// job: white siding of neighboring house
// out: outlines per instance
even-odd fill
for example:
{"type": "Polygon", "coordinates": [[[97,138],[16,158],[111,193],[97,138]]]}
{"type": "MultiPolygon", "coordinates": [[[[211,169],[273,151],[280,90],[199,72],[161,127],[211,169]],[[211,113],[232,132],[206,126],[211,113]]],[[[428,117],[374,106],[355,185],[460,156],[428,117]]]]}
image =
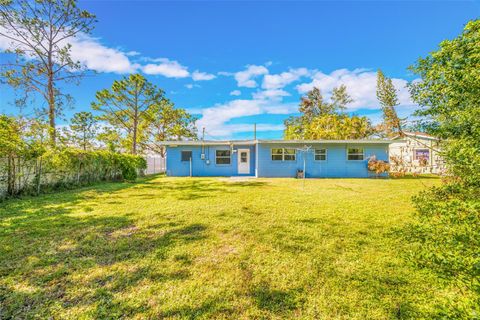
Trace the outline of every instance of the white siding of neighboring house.
{"type": "Polygon", "coordinates": [[[392,143],[389,147],[389,154],[392,172],[400,172],[402,171],[410,173],[424,173],[443,174],[445,170],[444,162],[438,153],[439,148],[439,144],[437,139],[430,137],[425,137],[417,135],[408,135],[402,139],[403,141],[396,143],[392,143]],[[421,165],[420,161],[414,158],[417,149],[429,149],[429,158],[426,165],[421,165]],[[402,160],[403,165],[395,166],[392,157],[396,157],[402,160]]]}

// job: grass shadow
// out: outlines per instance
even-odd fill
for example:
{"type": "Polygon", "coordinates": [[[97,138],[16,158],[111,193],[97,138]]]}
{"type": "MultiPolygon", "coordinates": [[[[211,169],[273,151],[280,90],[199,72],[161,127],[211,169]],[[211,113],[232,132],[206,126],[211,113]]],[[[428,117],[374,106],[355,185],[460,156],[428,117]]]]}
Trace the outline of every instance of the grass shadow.
{"type": "Polygon", "coordinates": [[[235,314],[235,309],[227,302],[219,298],[210,298],[198,305],[190,306],[189,305],[181,307],[168,310],[160,315],[160,318],[169,318],[194,319],[202,318],[205,319],[211,319],[215,318],[217,319],[232,318],[232,315],[235,314]]]}
{"type": "Polygon", "coordinates": [[[262,282],[251,290],[250,294],[254,302],[259,309],[268,311],[278,316],[285,316],[289,313],[301,307],[303,303],[301,296],[302,291],[298,289],[280,290],[271,288],[266,282],[262,282]]]}
{"type": "Polygon", "coordinates": [[[136,268],[136,261],[142,261],[147,257],[157,263],[170,257],[169,252],[176,247],[203,240],[207,237],[207,226],[199,223],[171,222],[159,223],[149,227],[137,228],[135,221],[130,214],[116,215],[97,213],[92,215],[94,205],[82,205],[83,201],[90,200],[102,193],[114,194],[126,188],[137,187],[142,184],[109,183],[100,185],[39,196],[7,201],[0,204],[0,300],[0,318],[27,318],[35,316],[41,318],[50,318],[52,309],[61,304],[63,309],[84,305],[98,305],[98,310],[92,317],[100,318],[111,313],[109,317],[119,310],[125,312],[123,316],[143,310],[149,306],[132,306],[125,302],[115,300],[114,293],[125,291],[145,280],[152,280],[157,282],[174,281],[183,281],[190,277],[189,271],[181,267],[173,272],[159,272],[154,264],[136,268]],[[113,265],[127,265],[133,268],[127,272],[109,271],[113,265]],[[66,293],[72,290],[78,290],[79,286],[86,288],[86,293],[76,298],[66,293]],[[101,270],[101,276],[94,276],[88,281],[89,276],[95,270],[101,270]],[[73,280],[78,275],[82,275],[82,280],[73,280]]]}

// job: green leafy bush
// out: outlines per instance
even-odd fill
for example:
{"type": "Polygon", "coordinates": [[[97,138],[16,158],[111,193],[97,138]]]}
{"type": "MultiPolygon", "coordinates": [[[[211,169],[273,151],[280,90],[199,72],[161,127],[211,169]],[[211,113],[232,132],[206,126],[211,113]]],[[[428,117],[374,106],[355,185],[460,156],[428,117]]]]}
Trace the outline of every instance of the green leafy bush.
{"type": "MultiPolygon", "coordinates": [[[[95,182],[104,181],[117,181],[121,180],[134,181],[137,177],[139,173],[143,175],[143,170],[146,169],[146,160],[140,156],[125,154],[121,154],[103,150],[99,151],[87,151],[71,148],[66,148],[61,150],[51,149],[48,150],[40,156],[25,161],[21,156],[16,156],[15,159],[21,166],[17,166],[16,174],[19,178],[15,180],[15,184],[12,195],[25,194],[35,194],[55,189],[66,188],[70,188],[81,185],[87,185],[95,182]]],[[[0,167],[4,171],[8,171],[8,166],[0,167]]],[[[9,172],[1,172],[5,177],[9,172]]]]}
{"type": "Polygon", "coordinates": [[[418,222],[412,226],[411,241],[417,246],[412,254],[413,262],[438,275],[445,285],[453,294],[444,297],[444,302],[437,309],[438,314],[430,318],[455,319],[480,319],[480,101],[479,97],[480,91],[480,19],[469,21],[462,33],[454,39],[442,41],[438,50],[419,60],[411,68],[421,79],[410,84],[411,99],[421,107],[415,114],[426,118],[428,132],[442,139],[442,154],[451,177],[449,182],[442,186],[423,193],[415,198],[415,204],[418,210],[418,222]]]}
{"type": "Polygon", "coordinates": [[[137,156],[129,155],[122,155],[124,156],[120,159],[119,164],[122,174],[123,179],[127,180],[128,181],[133,181],[137,178],[138,170],[142,170],[146,169],[147,165],[146,160],[143,158],[137,156]]]}
{"type": "Polygon", "coordinates": [[[411,228],[410,238],[416,245],[410,256],[411,260],[415,265],[432,271],[445,282],[446,286],[458,293],[446,298],[443,304],[438,306],[436,316],[443,318],[472,319],[480,317],[480,193],[477,189],[461,187],[457,184],[450,184],[444,186],[431,189],[420,194],[413,199],[418,212],[418,220],[411,228]]]}

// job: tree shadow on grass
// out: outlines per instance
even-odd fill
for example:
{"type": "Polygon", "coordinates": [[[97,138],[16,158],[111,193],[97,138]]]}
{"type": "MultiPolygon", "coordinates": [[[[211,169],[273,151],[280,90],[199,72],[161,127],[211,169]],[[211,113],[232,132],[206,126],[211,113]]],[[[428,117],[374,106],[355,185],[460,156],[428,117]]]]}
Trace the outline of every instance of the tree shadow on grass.
{"type": "MultiPolygon", "coordinates": [[[[174,193],[175,200],[189,200],[197,198],[219,196],[229,192],[237,192],[236,187],[258,187],[264,184],[250,182],[238,184],[220,183],[210,180],[169,180],[155,177],[151,179],[144,179],[137,183],[106,183],[57,193],[6,201],[0,204],[0,314],[6,318],[52,317],[52,312],[68,312],[69,308],[85,307],[93,318],[110,318],[143,314],[152,308],[145,302],[135,304],[115,298],[116,293],[126,292],[146,281],[157,283],[169,281],[183,281],[189,278],[188,261],[175,261],[179,270],[171,271],[158,270],[158,265],[170,257],[170,251],[177,247],[204,240],[208,235],[207,225],[191,224],[175,220],[140,228],[135,225],[134,215],[125,214],[119,215],[103,215],[95,210],[96,201],[107,201],[114,206],[124,203],[121,198],[145,194],[147,189],[153,191],[151,197],[174,193]],[[118,270],[117,266],[126,267],[124,271],[118,270]],[[124,195],[123,189],[133,189],[124,195]]],[[[212,300],[192,309],[179,309],[170,311],[171,316],[186,314],[191,315],[230,312],[226,306],[220,307],[212,300]]]]}
{"type": "Polygon", "coordinates": [[[235,313],[235,309],[229,305],[229,303],[219,298],[212,298],[204,300],[200,305],[191,306],[185,306],[168,310],[160,314],[159,318],[170,318],[192,319],[204,318],[202,319],[225,318],[231,318],[235,313]]]}
{"type": "Polygon", "coordinates": [[[86,189],[64,192],[54,195],[45,195],[35,198],[4,202],[0,206],[0,317],[8,318],[51,317],[52,310],[64,310],[83,305],[89,306],[97,305],[93,318],[101,318],[105,315],[114,314],[119,310],[123,313],[133,315],[138,312],[145,311],[148,306],[133,306],[113,298],[115,292],[121,292],[146,280],[155,282],[182,281],[190,276],[189,271],[181,267],[173,272],[159,272],[155,267],[155,263],[159,263],[169,257],[169,251],[178,246],[183,246],[206,238],[207,226],[200,224],[188,224],[177,222],[158,223],[154,226],[138,228],[128,214],[120,216],[91,214],[73,215],[75,210],[82,206],[81,202],[90,198],[91,191],[116,192],[132,185],[120,184],[109,184],[86,189]],[[126,266],[126,271],[119,274],[110,268],[115,265],[126,266]],[[100,274],[89,280],[89,275],[96,271],[100,274]],[[75,293],[78,289],[85,292],[80,296],[75,293]],[[145,264],[146,256],[150,264],[145,264]]]}
{"type": "Polygon", "coordinates": [[[277,315],[285,315],[294,310],[300,308],[303,303],[301,296],[302,291],[298,289],[280,290],[271,288],[266,282],[262,282],[251,290],[251,296],[256,305],[259,309],[268,311],[277,315]]]}
{"type": "Polygon", "coordinates": [[[186,201],[191,200],[195,200],[203,198],[210,198],[218,196],[223,196],[227,194],[232,194],[237,192],[236,188],[258,188],[267,184],[264,182],[252,181],[230,182],[201,178],[179,178],[177,179],[160,179],[147,182],[138,187],[136,187],[149,192],[143,192],[138,194],[134,194],[130,197],[136,198],[149,199],[161,197],[172,197],[178,200],[186,201]]]}

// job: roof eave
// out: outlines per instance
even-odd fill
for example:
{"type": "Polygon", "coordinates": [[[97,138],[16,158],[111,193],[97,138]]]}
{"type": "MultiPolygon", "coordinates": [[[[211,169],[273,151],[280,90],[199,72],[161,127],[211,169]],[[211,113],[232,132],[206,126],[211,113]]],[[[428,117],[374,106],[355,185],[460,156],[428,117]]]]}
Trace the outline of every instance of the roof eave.
{"type": "Polygon", "coordinates": [[[244,145],[265,144],[389,144],[399,142],[399,140],[236,140],[214,141],[205,141],[197,140],[195,141],[165,141],[157,143],[163,146],[184,146],[189,145],[193,146],[198,145],[244,145]]]}
{"type": "Polygon", "coordinates": [[[397,141],[389,140],[355,140],[349,139],[351,140],[258,140],[258,143],[281,144],[338,144],[354,144],[352,143],[361,144],[389,144],[394,143],[397,141]]]}

